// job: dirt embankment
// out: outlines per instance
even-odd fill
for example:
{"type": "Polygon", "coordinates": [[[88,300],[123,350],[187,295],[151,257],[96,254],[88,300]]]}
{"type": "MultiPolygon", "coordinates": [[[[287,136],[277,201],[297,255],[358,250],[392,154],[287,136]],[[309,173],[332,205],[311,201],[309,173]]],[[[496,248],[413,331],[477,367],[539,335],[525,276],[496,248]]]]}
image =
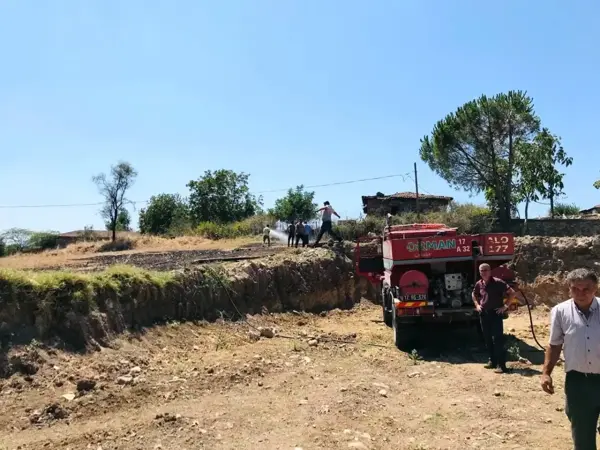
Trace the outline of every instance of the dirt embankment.
{"type": "Polygon", "coordinates": [[[3,335],[12,334],[14,340],[26,340],[32,337],[47,339],[56,337],[73,347],[80,348],[88,346],[109,345],[111,336],[129,329],[139,329],[167,320],[214,320],[220,317],[234,319],[266,310],[273,312],[300,310],[316,312],[336,308],[349,308],[360,298],[365,284],[354,278],[352,261],[345,256],[327,249],[310,249],[302,251],[296,251],[259,260],[230,263],[219,266],[206,266],[169,273],[153,273],[135,269],[117,268],[113,271],[92,275],[39,273],[35,276],[31,274],[0,274],[0,321],[3,335]]]}
{"type": "MultiPolygon", "coordinates": [[[[36,273],[13,272],[10,276],[0,272],[0,338],[11,335],[14,341],[27,341],[34,337],[44,339],[58,338],[74,347],[107,346],[114,335],[130,329],[141,329],[166,320],[214,320],[220,317],[237,318],[267,310],[277,312],[293,310],[316,311],[348,307],[362,297],[374,299],[373,288],[364,280],[355,279],[352,258],[352,245],[348,243],[340,253],[327,249],[296,249],[256,260],[188,268],[173,272],[149,272],[134,268],[121,268],[93,274],[40,272],[36,273]]],[[[521,278],[523,289],[531,300],[552,305],[569,297],[563,279],[568,271],[578,267],[597,268],[600,252],[600,237],[568,238],[524,237],[517,240],[516,256],[512,265],[521,278]]]]}
{"type": "Polygon", "coordinates": [[[600,270],[600,236],[590,237],[542,237],[526,236],[517,239],[514,261],[510,265],[518,274],[522,282],[522,286],[525,292],[534,302],[552,305],[569,298],[568,288],[565,283],[565,278],[568,272],[577,268],[588,268],[596,271],[600,270]]]}

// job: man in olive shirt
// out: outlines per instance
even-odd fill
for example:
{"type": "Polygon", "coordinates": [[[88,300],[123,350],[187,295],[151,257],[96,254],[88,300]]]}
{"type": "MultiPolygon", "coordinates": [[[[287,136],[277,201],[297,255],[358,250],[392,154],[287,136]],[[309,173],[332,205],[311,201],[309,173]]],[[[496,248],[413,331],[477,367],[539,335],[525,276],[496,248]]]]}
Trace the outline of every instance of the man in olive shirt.
{"type": "Polygon", "coordinates": [[[490,359],[487,368],[494,369],[496,373],[505,373],[509,371],[506,366],[506,353],[504,347],[503,316],[507,309],[504,303],[504,298],[508,295],[514,295],[513,289],[501,279],[491,276],[491,269],[489,264],[484,263],[479,266],[479,271],[481,278],[475,285],[473,290],[472,297],[476,309],[480,314],[480,321],[483,334],[490,359]]]}
{"type": "Polygon", "coordinates": [[[566,377],[565,384],[566,407],[565,412],[571,424],[572,437],[575,450],[596,450],[596,431],[600,410],[600,305],[597,297],[598,277],[593,271],[586,269],[575,269],[566,276],[571,298],[556,305],[551,311],[550,342],[546,351],[541,383],[542,389],[549,394],[554,394],[553,381],[551,377],[552,371],[559,359],[562,349],[564,352],[566,377]]]}

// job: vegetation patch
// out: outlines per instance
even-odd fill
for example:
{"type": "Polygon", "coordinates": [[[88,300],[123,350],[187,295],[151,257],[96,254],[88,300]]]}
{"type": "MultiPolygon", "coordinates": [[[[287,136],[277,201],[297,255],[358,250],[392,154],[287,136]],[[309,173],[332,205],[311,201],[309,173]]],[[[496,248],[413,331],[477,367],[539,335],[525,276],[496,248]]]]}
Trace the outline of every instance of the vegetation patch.
{"type": "Polygon", "coordinates": [[[119,238],[114,241],[110,241],[102,244],[98,247],[97,252],[123,251],[135,249],[135,242],[133,239],[125,238],[119,238]]]}
{"type": "MultiPolygon", "coordinates": [[[[391,217],[391,224],[434,223],[442,223],[452,227],[457,227],[459,233],[474,234],[489,232],[493,229],[495,222],[495,218],[491,211],[487,208],[472,204],[464,204],[452,203],[447,211],[438,211],[426,213],[418,215],[415,213],[406,213],[391,217]]],[[[344,221],[338,228],[344,239],[348,240],[352,240],[360,237],[364,237],[371,233],[381,234],[385,224],[385,219],[382,217],[368,217],[363,220],[355,221],[344,221]]]]}

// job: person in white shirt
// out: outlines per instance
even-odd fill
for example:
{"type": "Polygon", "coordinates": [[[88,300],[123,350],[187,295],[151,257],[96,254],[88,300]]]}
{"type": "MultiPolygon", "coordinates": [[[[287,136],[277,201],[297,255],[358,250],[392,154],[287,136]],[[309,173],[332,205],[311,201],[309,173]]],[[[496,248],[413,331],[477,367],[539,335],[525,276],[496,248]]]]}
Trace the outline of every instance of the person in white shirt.
{"type": "Polygon", "coordinates": [[[554,387],[551,375],[554,368],[559,359],[562,350],[564,354],[566,378],[565,382],[566,414],[571,424],[572,437],[575,450],[596,450],[596,433],[600,411],[600,304],[596,294],[598,286],[598,276],[591,270],[582,268],[571,271],[567,277],[571,298],[556,305],[551,312],[550,337],[541,378],[541,387],[548,394],[554,394],[554,387]]]}
{"type": "Polygon", "coordinates": [[[263,230],[263,244],[266,243],[267,243],[270,248],[271,241],[270,240],[270,234],[271,230],[269,226],[267,224],[263,230]]]}
{"type": "Polygon", "coordinates": [[[328,232],[340,242],[342,242],[342,238],[332,227],[332,214],[340,218],[339,214],[331,207],[329,201],[324,201],[324,207],[320,208],[317,212],[322,212],[322,223],[321,227],[314,244],[312,245],[316,246],[319,243],[325,232],[328,232]]]}

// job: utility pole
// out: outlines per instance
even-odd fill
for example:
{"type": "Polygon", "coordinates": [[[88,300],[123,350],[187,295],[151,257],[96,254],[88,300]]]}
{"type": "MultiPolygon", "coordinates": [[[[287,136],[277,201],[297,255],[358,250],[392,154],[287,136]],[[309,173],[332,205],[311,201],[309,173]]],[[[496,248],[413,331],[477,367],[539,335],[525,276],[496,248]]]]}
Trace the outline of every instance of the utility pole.
{"type": "Polygon", "coordinates": [[[415,183],[416,203],[416,209],[417,219],[420,220],[419,199],[418,181],[417,168],[416,161],[414,164],[414,179],[415,183]]]}

